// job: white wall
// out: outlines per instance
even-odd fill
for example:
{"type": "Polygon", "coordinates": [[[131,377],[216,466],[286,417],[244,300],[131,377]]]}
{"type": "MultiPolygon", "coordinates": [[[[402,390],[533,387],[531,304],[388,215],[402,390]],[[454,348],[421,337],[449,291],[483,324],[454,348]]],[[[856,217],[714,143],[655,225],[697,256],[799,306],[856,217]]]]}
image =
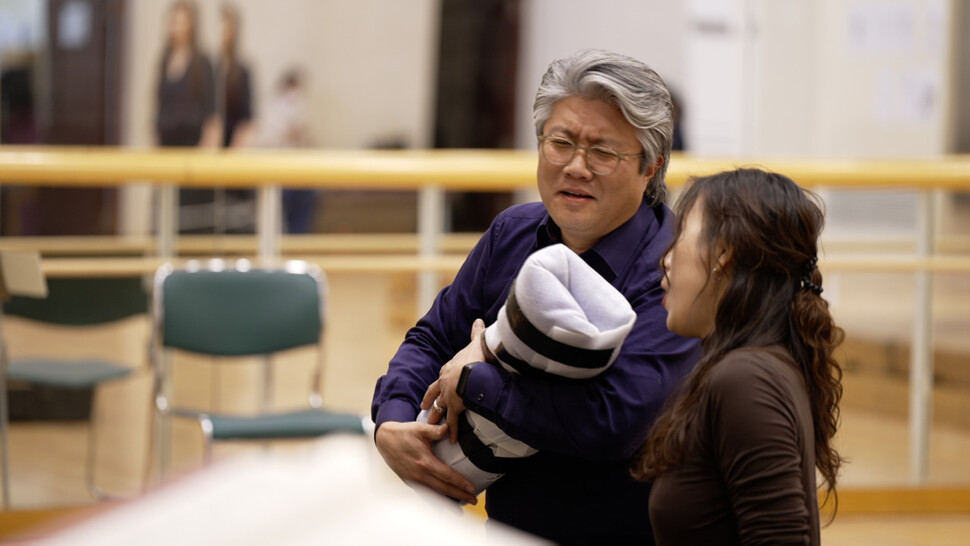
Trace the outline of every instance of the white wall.
{"type": "Polygon", "coordinates": [[[946,107],[949,89],[949,23],[952,0],[691,0],[688,4],[687,43],[688,131],[694,134],[692,151],[705,155],[761,156],[766,155],[886,157],[939,155],[946,150],[946,107]]]}
{"type": "Polygon", "coordinates": [[[32,2],[26,3],[20,0],[0,0],[0,58],[6,50],[28,50],[41,48],[46,38],[46,4],[42,2],[32,2]]]}
{"type": "Polygon", "coordinates": [[[535,133],[532,121],[532,107],[537,87],[549,63],[585,48],[607,49],[635,57],[645,62],[659,74],[671,88],[683,94],[685,73],[683,39],[685,22],[682,3],[659,0],[523,0],[517,97],[516,130],[516,143],[518,148],[536,148],[535,133]]]}
{"type": "Polygon", "coordinates": [[[817,151],[824,155],[884,157],[913,157],[939,155],[946,151],[946,105],[950,88],[949,45],[951,2],[947,0],[853,0],[825,0],[821,5],[822,28],[818,38],[820,65],[825,67],[825,78],[819,82],[818,129],[817,151]]]}
{"type": "MultiPolygon", "coordinates": [[[[250,67],[254,81],[256,119],[282,73],[291,66],[301,68],[307,77],[313,129],[319,146],[334,148],[363,148],[390,134],[401,136],[413,146],[422,147],[430,141],[433,88],[436,59],[438,0],[328,0],[324,3],[317,0],[235,0],[242,14],[240,56],[250,67]]],[[[128,100],[127,106],[126,141],[134,145],[150,144],[154,103],[153,95],[164,38],[168,1],[141,0],[129,3],[127,76],[128,100]]],[[[199,2],[202,49],[214,59],[220,30],[219,2],[199,2]]]]}
{"type": "MultiPolygon", "coordinates": [[[[945,115],[948,84],[948,22],[952,0],[691,0],[687,3],[657,0],[523,0],[515,137],[518,147],[532,147],[531,107],[537,83],[549,62],[585,47],[600,47],[632,55],[650,64],[684,98],[688,138],[699,143],[732,138],[734,142],[699,146],[701,151],[743,154],[844,155],[914,155],[940,153],[945,147],[945,115]]],[[[237,0],[244,15],[241,50],[255,74],[257,115],[283,69],[301,66],[310,78],[312,123],[320,146],[339,148],[365,147],[382,138],[397,135],[418,148],[431,142],[439,0],[275,0],[237,0]]],[[[127,142],[139,146],[150,144],[153,93],[168,1],[142,0],[129,3],[127,142]]],[[[200,2],[204,47],[214,54],[219,26],[217,2],[200,2]]]]}
{"type": "Polygon", "coordinates": [[[753,17],[743,0],[691,0],[686,3],[684,43],[685,52],[686,88],[684,119],[687,151],[718,155],[736,155],[749,146],[754,122],[753,113],[756,100],[756,63],[751,54],[754,50],[751,46],[753,17]]]}
{"type": "MultiPolygon", "coordinates": [[[[535,148],[531,109],[538,81],[551,61],[587,47],[607,48],[639,58],[651,65],[683,99],[688,150],[703,155],[869,156],[920,156],[940,154],[946,150],[949,76],[949,21],[953,0],[650,0],[523,0],[517,87],[516,147],[535,148]]],[[[257,119],[280,73],[291,65],[304,68],[310,88],[312,125],[318,145],[331,148],[360,148],[386,138],[401,138],[414,147],[428,146],[432,138],[439,0],[237,0],[244,15],[241,50],[255,77],[257,119]]],[[[125,142],[137,146],[150,146],[154,83],[163,39],[167,0],[141,0],[129,3],[129,20],[125,142]]],[[[148,190],[135,190],[127,195],[122,214],[129,231],[147,231],[148,190]]],[[[200,2],[205,50],[214,54],[219,25],[217,2],[200,2]]]]}
{"type": "MultiPolygon", "coordinates": [[[[250,67],[255,97],[256,122],[282,73],[290,67],[300,68],[307,79],[310,125],[316,145],[328,148],[364,148],[387,138],[399,138],[412,147],[427,147],[431,139],[437,54],[439,0],[234,0],[242,15],[240,56],[250,67]]],[[[127,3],[128,14],[123,142],[136,148],[153,145],[154,90],[165,34],[169,1],[140,0],[127,3]]],[[[125,233],[145,233],[150,229],[148,217],[151,196],[146,186],[126,189],[122,198],[122,226],[125,233]]],[[[220,2],[199,1],[200,39],[204,51],[214,60],[220,31],[220,2]]]]}
{"type": "MultiPolygon", "coordinates": [[[[691,0],[688,5],[687,62],[688,109],[687,130],[693,133],[692,153],[742,158],[772,156],[823,157],[915,157],[940,155],[947,150],[947,104],[951,77],[949,71],[950,0],[691,0]]],[[[906,235],[916,228],[916,198],[913,192],[871,192],[822,191],[828,203],[827,233],[851,233],[906,235]]]]}
{"type": "Polygon", "coordinates": [[[816,122],[820,106],[819,85],[827,76],[826,71],[830,68],[819,60],[818,50],[827,39],[820,32],[820,14],[815,3],[801,0],[777,0],[765,2],[760,1],[748,8],[751,19],[748,29],[751,35],[748,45],[750,51],[751,73],[746,94],[748,115],[747,140],[741,148],[742,152],[763,155],[811,155],[815,149],[820,128],[816,122]]]}

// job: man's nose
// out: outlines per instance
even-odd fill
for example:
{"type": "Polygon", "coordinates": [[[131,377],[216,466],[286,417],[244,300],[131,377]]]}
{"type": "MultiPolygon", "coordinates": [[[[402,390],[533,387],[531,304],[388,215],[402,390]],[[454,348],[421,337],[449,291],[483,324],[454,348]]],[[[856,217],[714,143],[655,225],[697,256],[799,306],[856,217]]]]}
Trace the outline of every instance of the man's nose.
{"type": "Polygon", "coordinates": [[[586,150],[579,148],[577,148],[573,156],[565,166],[566,169],[579,176],[585,178],[590,178],[592,174],[587,161],[586,150]]]}

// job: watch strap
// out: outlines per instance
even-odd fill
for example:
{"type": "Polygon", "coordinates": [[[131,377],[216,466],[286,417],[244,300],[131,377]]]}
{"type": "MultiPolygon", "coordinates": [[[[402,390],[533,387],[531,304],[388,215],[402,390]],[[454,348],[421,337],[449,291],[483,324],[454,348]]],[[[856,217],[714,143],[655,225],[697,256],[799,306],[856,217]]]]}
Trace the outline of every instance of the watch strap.
{"type": "Polygon", "coordinates": [[[480,362],[472,362],[464,365],[459,376],[459,380],[456,386],[456,393],[460,398],[464,399],[465,393],[467,388],[467,384],[470,373],[480,362]]]}

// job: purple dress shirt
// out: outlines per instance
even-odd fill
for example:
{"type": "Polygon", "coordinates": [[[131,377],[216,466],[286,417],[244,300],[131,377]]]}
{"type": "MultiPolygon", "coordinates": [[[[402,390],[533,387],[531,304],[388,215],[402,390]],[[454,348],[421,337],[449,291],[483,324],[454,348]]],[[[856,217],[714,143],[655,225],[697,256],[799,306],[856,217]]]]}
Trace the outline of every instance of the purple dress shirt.
{"type": "MultiPolygon", "coordinates": [[[[649,484],[634,481],[628,472],[631,461],[665,399],[701,355],[699,343],[668,332],[662,303],[660,259],[672,239],[674,216],[666,206],[650,207],[644,203],[633,217],[580,256],[627,298],[639,316],[616,361],[607,371],[587,381],[552,380],[511,374],[496,366],[477,366],[469,376],[463,404],[492,421],[512,436],[542,451],[487,489],[485,506],[490,518],[561,543],[653,543],[648,514],[649,484]]],[[[378,427],[385,421],[414,421],[426,388],[437,378],[440,367],[467,345],[472,322],[478,317],[492,324],[506,298],[512,282],[527,256],[536,250],[561,241],[560,231],[539,202],[510,207],[499,215],[468,256],[453,283],[439,293],[429,312],[410,330],[384,376],[377,381],[371,414],[378,427]]]]}

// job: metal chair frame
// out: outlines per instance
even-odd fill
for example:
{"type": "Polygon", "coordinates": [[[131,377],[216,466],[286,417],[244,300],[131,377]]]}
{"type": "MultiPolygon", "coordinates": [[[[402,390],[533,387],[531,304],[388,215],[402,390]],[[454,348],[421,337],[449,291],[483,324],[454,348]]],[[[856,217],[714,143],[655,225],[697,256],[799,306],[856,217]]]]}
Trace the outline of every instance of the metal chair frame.
{"type": "MultiPolygon", "coordinates": [[[[85,471],[85,484],[90,495],[97,500],[107,500],[119,498],[119,495],[112,495],[103,490],[97,483],[97,446],[99,422],[97,418],[101,403],[100,387],[104,383],[129,377],[138,370],[133,368],[131,371],[111,378],[92,382],[87,387],[91,389],[92,396],[88,424],[85,471]]],[[[2,479],[2,494],[3,506],[7,508],[11,506],[8,439],[9,434],[9,399],[7,389],[11,362],[6,342],[3,338],[3,333],[0,329],[0,479],[2,479]]],[[[121,319],[116,317],[112,319],[92,322],[91,324],[107,324],[121,319]]],[[[38,319],[38,322],[50,322],[38,319]]],[[[32,380],[31,383],[42,384],[32,380]]],[[[71,360],[65,357],[65,361],[71,360]]]]}
{"type": "MultiPolygon", "coordinates": [[[[206,262],[192,261],[180,270],[169,264],[163,265],[156,274],[154,283],[153,306],[154,323],[150,362],[154,371],[154,402],[156,413],[159,417],[157,434],[159,439],[157,445],[160,474],[164,479],[168,464],[167,458],[169,439],[166,434],[165,421],[172,416],[197,420],[202,433],[204,445],[204,465],[212,461],[212,444],[222,440],[215,437],[213,420],[216,412],[194,408],[181,407],[171,402],[170,382],[172,366],[170,347],[166,344],[164,331],[166,282],[174,274],[216,273],[227,272],[243,273],[253,271],[265,271],[296,275],[308,275],[315,281],[317,288],[320,328],[319,334],[315,340],[316,358],[313,368],[307,409],[322,410],[322,383],[324,367],[324,331],[327,323],[326,308],[328,297],[326,277],[323,271],[315,264],[297,260],[288,261],[279,266],[254,267],[248,260],[227,261],[219,259],[206,262]]],[[[259,411],[265,414],[271,401],[274,377],[273,351],[263,353],[246,353],[231,355],[241,357],[259,356],[262,361],[262,406],[259,411]]],[[[195,352],[218,358],[225,355],[206,352],[195,352]]],[[[284,348],[288,349],[310,345],[303,344],[284,348]]],[[[269,438],[253,438],[264,441],[269,438]]],[[[242,441],[238,437],[232,441],[242,441]]]]}

